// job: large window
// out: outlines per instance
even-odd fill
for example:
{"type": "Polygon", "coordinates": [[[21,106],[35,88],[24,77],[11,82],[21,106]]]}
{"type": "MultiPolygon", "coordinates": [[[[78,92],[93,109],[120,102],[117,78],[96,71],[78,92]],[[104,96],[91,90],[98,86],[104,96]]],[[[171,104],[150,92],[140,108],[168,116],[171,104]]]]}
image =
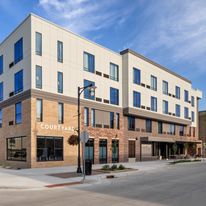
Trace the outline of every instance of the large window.
{"type": "Polygon", "coordinates": [[[133,91],[133,106],[136,107],[140,108],[141,106],[141,96],[140,92],[133,91]]]}
{"type": "Polygon", "coordinates": [[[7,160],[18,161],[26,161],[27,154],[26,149],[26,137],[15,137],[11,138],[7,138],[7,160]]]}
{"type": "Polygon", "coordinates": [[[130,117],[132,116],[128,117],[128,130],[136,131],[135,130],[135,117],[130,117]]]}
{"type": "Polygon", "coordinates": [[[43,104],[42,99],[37,99],[36,102],[36,120],[40,122],[44,121],[43,120],[43,104]]]}
{"type": "MultiPolygon", "coordinates": [[[[84,98],[87,99],[94,100],[95,99],[95,95],[92,94],[90,90],[90,88],[86,88],[84,91],[84,98]]],[[[90,85],[95,86],[95,82],[93,82],[88,80],[84,80],[84,87],[86,87],[90,85]]]]}
{"type": "Polygon", "coordinates": [[[38,32],[35,33],[36,37],[36,55],[37,55],[41,56],[42,54],[42,34],[38,32]]]}
{"type": "Polygon", "coordinates": [[[187,102],[189,101],[189,92],[186,90],[184,90],[184,101],[187,102]]]}
{"type": "Polygon", "coordinates": [[[0,109],[0,128],[2,128],[3,118],[2,109],[0,109]]]}
{"type": "Polygon", "coordinates": [[[62,103],[58,103],[58,122],[59,124],[63,124],[64,122],[64,104],[62,103]]]}
{"type": "Polygon", "coordinates": [[[178,99],[180,99],[180,87],[176,86],[175,89],[175,97],[178,99]]]}
{"type": "Polygon", "coordinates": [[[110,87],[110,104],[119,105],[119,90],[114,88],[110,87]]]}
{"type": "Polygon", "coordinates": [[[110,112],[110,128],[112,128],[113,130],[114,126],[114,112],[110,112]]]}
{"type": "Polygon", "coordinates": [[[175,124],[170,124],[170,128],[169,126],[170,130],[170,134],[172,135],[175,135],[175,124]]]}
{"type": "Polygon", "coordinates": [[[119,69],[118,65],[111,63],[110,64],[110,79],[117,81],[119,80],[119,69]]]}
{"type": "Polygon", "coordinates": [[[38,136],[37,139],[37,161],[59,161],[63,160],[63,138],[61,137],[52,137],[38,136]]]}
{"type": "Polygon", "coordinates": [[[179,117],[180,117],[181,113],[180,112],[180,105],[176,104],[176,116],[179,117]]]}
{"type": "Polygon", "coordinates": [[[187,119],[189,118],[189,109],[186,107],[184,107],[184,118],[187,119]]]}
{"type": "Polygon", "coordinates": [[[1,55],[0,58],[0,76],[3,72],[3,55],[1,55]]]}
{"type": "Polygon", "coordinates": [[[84,109],[84,124],[85,126],[89,126],[89,109],[90,108],[86,107],[84,109]]]}
{"type": "Polygon", "coordinates": [[[99,142],[99,161],[100,165],[102,163],[107,163],[107,140],[105,139],[100,139],[99,142]]]}
{"type": "Polygon", "coordinates": [[[61,63],[63,62],[63,42],[59,41],[57,41],[57,61],[61,63]]]}
{"type": "Polygon", "coordinates": [[[20,102],[18,103],[16,103],[15,106],[15,123],[18,124],[22,123],[22,103],[20,102]]]}
{"type": "Polygon", "coordinates": [[[58,72],[58,93],[63,93],[63,73],[62,72],[58,72]]]}
{"type": "Polygon", "coordinates": [[[184,127],[185,126],[181,125],[179,127],[179,136],[183,136],[184,134],[184,127]]]}
{"type": "Polygon", "coordinates": [[[83,64],[84,62],[84,70],[88,71],[89,72],[94,73],[95,69],[95,59],[94,55],[90,54],[86,52],[83,53],[84,57],[83,62],[84,60],[83,64]]]}
{"type": "Polygon", "coordinates": [[[95,122],[95,109],[91,109],[91,126],[94,127],[95,127],[96,123],[95,122]]]}
{"type": "Polygon", "coordinates": [[[163,86],[162,84],[163,88],[163,94],[169,95],[168,94],[168,82],[167,81],[163,81],[163,86]]]}
{"type": "Polygon", "coordinates": [[[22,38],[16,42],[14,46],[14,62],[15,64],[22,60],[23,58],[23,38],[22,38]]]}
{"type": "Polygon", "coordinates": [[[152,96],[151,99],[151,110],[157,112],[157,98],[152,96]]]}
{"type": "Polygon", "coordinates": [[[140,85],[141,83],[141,71],[139,69],[133,68],[133,82],[136,84],[140,85]]]}
{"type": "Polygon", "coordinates": [[[41,66],[37,66],[36,64],[36,88],[41,89],[42,89],[42,67],[41,66]]]}
{"type": "Polygon", "coordinates": [[[147,119],[145,122],[146,124],[146,132],[151,133],[152,131],[152,120],[147,119]]]}
{"type": "Polygon", "coordinates": [[[163,114],[168,114],[168,101],[163,100],[163,114]]]}
{"type": "Polygon", "coordinates": [[[18,71],[20,72],[15,73],[14,80],[14,90],[15,94],[19,93],[19,92],[23,91],[23,70],[18,71]]]}
{"type": "Polygon", "coordinates": [[[157,91],[157,77],[156,77],[152,75],[151,76],[151,89],[157,91]]]}
{"type": "Polygon", "coordinates": [[[1,82],[0,85],[0,101],[4,100],[3,99],[3,82],[1,82]]]}

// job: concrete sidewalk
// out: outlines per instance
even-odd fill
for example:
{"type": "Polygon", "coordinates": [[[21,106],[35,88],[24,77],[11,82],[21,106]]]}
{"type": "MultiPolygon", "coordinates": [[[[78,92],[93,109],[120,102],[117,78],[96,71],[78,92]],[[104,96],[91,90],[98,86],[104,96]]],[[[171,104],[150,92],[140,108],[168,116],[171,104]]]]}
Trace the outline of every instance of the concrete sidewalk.
{"type": "MultiPolygon", "coordinates": [[[[48,185],[59,184],[77,182],[82,180],[82,177],[68,178],[61,178],[47,175],[57,173],[76,172],[76,166],[70,166],[66,167],[43,168],[15,170],[2,168],[0,166],[0,189],[42,189],[47,187],[44,187],[48,185]]],[[[133,173],[150,172],[167,167],[170,161],[165,161],[160,161],[141,162],[129,163],[118,163],[118,165],[121,164],[128,168],[137,169],[137,170],[127,172],[123,172],[115,173],[115,177],[125,176],[129,175],[133,173]]],[[[97,175],[86,176],[86,182],[91,184],[92,183],[97,183],[106,180],[106,174],[101,174],[97,175]]],[[[93,169],[100,169],[103,165],[97,164],[99,165],[93,165],[93,169]]]]}

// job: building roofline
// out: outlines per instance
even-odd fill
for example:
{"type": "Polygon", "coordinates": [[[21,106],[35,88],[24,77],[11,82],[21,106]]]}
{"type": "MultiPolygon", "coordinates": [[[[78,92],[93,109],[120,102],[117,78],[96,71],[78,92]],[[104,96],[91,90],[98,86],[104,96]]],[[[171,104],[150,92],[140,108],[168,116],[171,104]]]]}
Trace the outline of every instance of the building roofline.
{"type": "Polygon", "coordinates": [[[191,84],[192,82],[188,79],[178,74],[163,66],[155,62],[140,54],[130,49],[126,49],[122,51],[121,50],[120,54],[123,55],[127,53],[129,53],[133,54],[133,55],[138,57],[149,63],[154,65],[155,66],[156,66],[165,71],[185,81],[191,84]]]}
{"type": "Polygon", "coordinates": [[[201,110],[203,111],[199,111],[199,113],[203,113],[206,112],[206,110],[201,110]]]}

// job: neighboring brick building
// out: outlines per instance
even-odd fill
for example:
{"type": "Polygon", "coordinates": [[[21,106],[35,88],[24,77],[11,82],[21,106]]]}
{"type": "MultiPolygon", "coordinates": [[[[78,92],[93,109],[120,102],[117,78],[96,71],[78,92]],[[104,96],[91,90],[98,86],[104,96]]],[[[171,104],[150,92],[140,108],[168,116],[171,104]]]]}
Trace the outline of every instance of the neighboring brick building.
{"type": "Polygon", "coordinates": [[[81,129],[87,128],[90,138],[86,146],[86,158],[91,160],[95,163],[134,161],[162,158],[169,158],[174,155],[173,146],[177,146],[177,154],[196,153],[201,147],[201,143],[198,139],[198,102],[202,95],[201,91],[193,89],[190,81],[179,75],[135,52],[127,49],[119,53],[110,50],[62,28],[31,13],[0,45],[0,148],[0,164],[9,165],[13,167],[47,167],[69,165],[74,165],[77,161],[77,145],[69,144],[71,136],[77,134],[77,88],[91,84],[96,85],[95,96],[91,95],[88,89],[81,95],[81,129]],[[184,146],[188,142],[188,149],[184,146]]]}
{"type": "Polygon", "coordinates": [[[205,157],[206,155],[206,111],[200,111],[199,114],[199,137],[201,141],[202,139],[203,147],[203,152],[202,152],[205,157]]]}

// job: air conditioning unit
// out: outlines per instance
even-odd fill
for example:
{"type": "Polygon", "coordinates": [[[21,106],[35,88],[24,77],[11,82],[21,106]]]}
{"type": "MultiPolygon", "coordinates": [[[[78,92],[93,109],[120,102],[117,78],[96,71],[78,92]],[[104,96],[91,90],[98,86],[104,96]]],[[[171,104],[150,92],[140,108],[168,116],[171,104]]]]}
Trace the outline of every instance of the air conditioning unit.
{"type": "Polygon", "coordinates": [[[9,97],[12,97],[14,95],[14,91],[13,91],[9,93],[9,97]]]}

